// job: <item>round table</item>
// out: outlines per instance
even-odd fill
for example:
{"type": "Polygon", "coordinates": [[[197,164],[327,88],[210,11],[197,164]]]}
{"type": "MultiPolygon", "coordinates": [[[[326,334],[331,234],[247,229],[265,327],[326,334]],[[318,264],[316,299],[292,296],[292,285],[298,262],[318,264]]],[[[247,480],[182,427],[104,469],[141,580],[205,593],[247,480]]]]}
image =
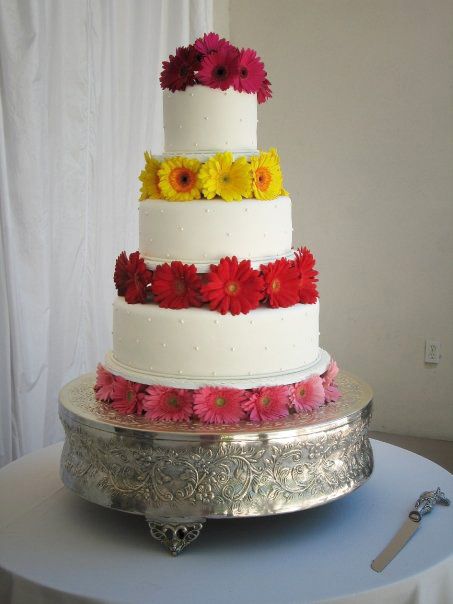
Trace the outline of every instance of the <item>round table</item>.
{"type": "Polygon", "coordinates": [[[247,603],[276,604],[313,602],[396,603],[441,604],[453,601],[453,507],[436,506],[409,543],[381,574],[370,569],[371,560],[379,553],[404,521],[409,510],[420,493],[440,486],[448,496],[453,497],[453,477],[448,471],[420,456],[382,442],[372,441],[375,458],[375,470],[369,481],[350,495],[324,506],[282,516],[211,521],[197,541],[179,557],[173,558],[150,536],[144,518],[103,508],[79,498],[62,485],[58,473],[61,444],[54,445],[15,461],[0,471],[0,600],[1,604],[82,603],[103,602],[127,604],[149,602],[247,603]]]}

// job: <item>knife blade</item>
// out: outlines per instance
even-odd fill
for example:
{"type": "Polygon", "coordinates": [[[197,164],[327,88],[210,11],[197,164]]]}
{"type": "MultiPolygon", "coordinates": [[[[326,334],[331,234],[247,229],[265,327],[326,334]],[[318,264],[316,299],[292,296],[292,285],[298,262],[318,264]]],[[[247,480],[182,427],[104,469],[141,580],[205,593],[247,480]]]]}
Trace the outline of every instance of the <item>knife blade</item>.
{"type": "Polygon", "coordinates": [[[381,572],[403,548],[419,528],[421,524],[422,516],[432,511],[435,504],[450,505],[450,501],[438,487],[435,491],[426,491],[422,493],[416,502],[414,508],[409,514],[408,518],[381,553],[372,561],[371,568],[377,572],[381,572]]]}

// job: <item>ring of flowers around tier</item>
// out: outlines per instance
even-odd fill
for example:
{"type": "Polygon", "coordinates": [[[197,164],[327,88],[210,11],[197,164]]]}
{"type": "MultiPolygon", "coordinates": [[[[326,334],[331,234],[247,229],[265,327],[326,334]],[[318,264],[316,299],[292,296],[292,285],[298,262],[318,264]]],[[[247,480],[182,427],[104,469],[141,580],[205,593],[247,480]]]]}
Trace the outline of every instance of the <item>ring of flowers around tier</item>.
{"type": "Polygon", "coordinates": [[[250,260],[238,260],[235,256],[222,258],[218,264],[212,264],[208,273],[202,274],[198,273],[195,265],[189,265],[179,261],[158,265],[154,271],[149,270],[138,250],[128,256],[124,250],[116,260],[114,280],[119,296],[123,296],[128,304],[155,302],[162,308],[179,309],[209,305],[210,310],[232,315],[245,314],[262,304],[274,308],[285,308],[299,304],[315,304],[319,295],[317,290],[318,272],[315,268],[315,259],[307,247],[301,247],[295,253],[293,260],[282,258],[261,266],[259,270],[252,268],[250,260]]]}
{"type": "Polygon", "coordinates": [[[201,85],[216,89],[225,90],[232,88],[239,92],[257,95],[258,103],[263,103],[272,96],[270,85],[262,60],[253,49],[239,49],[226,40],[215,33],[211,32],[200,37],[192,44],[186,47],[178,47],[174,55],[170,55],[167,61],[163,61],[160,79],[161,87],[173,92],[185,90],[188,86],[201,85]]]}
{"type": "Polygon", "coordinates": [[[339,367],[332,359],[327,369],[321,376],[314,375],[296,384],[245,389],[207,386],[192,390],[136,383],[114,375],[99,364],[97,368],[96,383],[94,387],[96,399],[110,404],[118,413],[143,415],[153,421],[198,421],[211,424],[232,424],[244,420],[256,422],[277,420],[293,413],[311,412],[325,404],[337,401],[341,394],[335,382],[339,367]]]}
{"type": "Polygon", "coordinates": [[[229,151],[218,153],[204,162],[191,158],[180,156],[174,156],[160,161],[145,151],[145,166],[138,178],[142,183],[140,201],[151,199],[161,199],[171,201],[190,201],[203,198],[209,199],[220,198],[226,201],[239,201],[245,199],[271,200],[289,193],[284,189],[279,157],[275,147],[249,158],[243,157],[233,158],[233,154],[229,151]]]}

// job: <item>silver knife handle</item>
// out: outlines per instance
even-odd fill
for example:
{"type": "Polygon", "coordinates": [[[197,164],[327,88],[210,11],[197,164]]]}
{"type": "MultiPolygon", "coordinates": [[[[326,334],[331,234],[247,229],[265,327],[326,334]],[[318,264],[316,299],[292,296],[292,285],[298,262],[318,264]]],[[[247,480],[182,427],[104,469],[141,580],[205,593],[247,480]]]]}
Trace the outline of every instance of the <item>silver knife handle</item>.
{"type": "Polygon", "coordinates": [[[432,511],[435,504],[450,505],[450,501],[438,487],[435,491],[426,491],[422,493],[416,502],[413,510],[410,512],[409,517],[413,520],[419,522],[422,516],[432,511]]]}

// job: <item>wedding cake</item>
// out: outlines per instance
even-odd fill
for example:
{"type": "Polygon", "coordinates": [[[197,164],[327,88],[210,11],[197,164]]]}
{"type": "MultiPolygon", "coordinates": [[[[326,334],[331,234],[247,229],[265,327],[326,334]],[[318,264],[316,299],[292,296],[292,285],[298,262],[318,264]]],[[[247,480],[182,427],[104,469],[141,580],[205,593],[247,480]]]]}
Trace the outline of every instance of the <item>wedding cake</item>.
{"type": "Polygon", "coordinates": [[[157,157],[145,152],[145,166],[139,177],[142,184],[139,206],[139,250],[129,255],[121,251],[115,266],[114,278],[118,294],[113,304],[113,348],[98,367],[95,391],[97,400],[107,402],[120,413],[144,415],[151,420],[227,424],[242,421],[260,422],[278,419],[293,413],[308,413],[341,397],[335,382],[338,368],[327,352],[319,348],[319,305],[314,257],[306,247],[293,247],[292,234],[291,199],[284,186],[277,150],[258,151],[257,143],[257,105],[271,98],[270,84],[262,61],[252,49],[239,49],[212,32],[179,49],[164,63],[160,81],[163,89],[164,153],[157,157]]]}

